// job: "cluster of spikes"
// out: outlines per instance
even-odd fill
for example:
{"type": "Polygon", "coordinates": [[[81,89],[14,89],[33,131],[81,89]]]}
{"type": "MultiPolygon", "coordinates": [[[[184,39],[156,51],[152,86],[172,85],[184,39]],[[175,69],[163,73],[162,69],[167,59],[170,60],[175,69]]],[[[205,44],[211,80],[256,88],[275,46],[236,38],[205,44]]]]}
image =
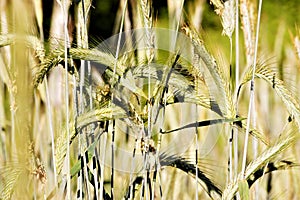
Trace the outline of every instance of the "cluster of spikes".
{"type": "MultiPolygon", "coordinates": [[[[153,199],[157,196],[163,197],[162,184],[160,178],[161,169],[172,167],[191,175],[203,188],[212,199],[216,195],[225,199],[235,198],[241,179],[250,187],[265,174],[278,170],[288,169],[299,165],[285,159],[279,160],[275,156],[289,147],[295,140],[294,133],[298,130],[300,123],[300,111],[298,102],[271,69],[262,63],[257,63],[255,70],[255,77],[265,80],[277,93],[286,105],[291,115],[289,123],[295,123],[295,130],[290,131],[289,136],[272,145],[264,135],[254,128],[249,131],[251,135],[267,146],[264,152],[248,164],[244,174],[239,174],[236,179],[223,188],[201,169],[201,160],[198,156],[198,149],[195,150],[195,158],[165,152],[160,150],[164,137],[176,133],[184,134],[194,128],[196,138],[198,137],[197,128],[226,124],[233,128],[239,129],[241,134],[246,132],[245,117],[241,116],[236,112],[229,79],[223,69],[209,52],[197,32],[188,24],[176,27],[174,44],[169,45],[171,49],[167,56],[157,57],[164,52],[159,52],[154,41],[155,35],[152,19],[152,15],[149,2],[141,0],[140,6],[145,34],[146,48],[141,50],[136,43],[133,52],[121,51],[122,45],[129,45],[120,41],[123,35],[116,37],[113,44],[99,44],[100,48],[88,48],[88,44],[80,46],[62,44],[50,52],[45,52],[43,43],[33,36],[0,35],[0,47],[11,45],[17,40],[25,41],[26,45],[35,50],[39,65],[33,69],[33,85],[37,90],[54,67],[64,66],[74,82],[74,102],[75,114],[74,119],[67,122],[67,129],[61,133],[56,141],[55,151],[55,165],[57,176],[61,175],[70,146],[78,144],[78,159],[70,168],[69,179],[77,179],[77,199],[92,198],[115,199],[114,191],[116,175],[118,167],[116,138],[120,133],[117,129],[118,125],[127,130],[126,137],[130,137],[133,142],[132,154],[128,157],[130,165],[130,179],[123,195],[125,199],[136,199],[138,192],[142,199],[146,196],[153,199]],[[188,103],[208,110],[215,114],[218,118],[183,124],[177,128],[165,131],[163,125],[166,120],[166,108],[170,105],[188,103]],[[190,46],[185,46],[194,51],[197,63],[189,62],[184,56],[182,50],[178,49],[177,41],[180,36],[188,39],[190,46]],[[111,175],[109,180],[104,180],[104,163],[110,165],[111,175]],[[112,51],[107,46],[116,46],[112,51]],[[110,137],[110,146],[105,144],[110,137]],[[141,157],[137,156],[139,149],[141,157]],[[159,191],[154,190],[158,185],[159,191]]],[[[246,72],[238,88],[238,94],[246,83],[250,81],[254,66],[250,66],[246,72]]],[[[57,180],[59,185],[69,184],[62,178],[57,180]]],[[[58,191],[54,190],[47,196],[50,200],[58,191]]],[[[87,12],[82,0],[83,16],[87,12]]],[[[132,40],[133,35],[126,35],[127,39],[132,40]]],[[[223,6],[224,2],[215,1],[223,6]]]]}

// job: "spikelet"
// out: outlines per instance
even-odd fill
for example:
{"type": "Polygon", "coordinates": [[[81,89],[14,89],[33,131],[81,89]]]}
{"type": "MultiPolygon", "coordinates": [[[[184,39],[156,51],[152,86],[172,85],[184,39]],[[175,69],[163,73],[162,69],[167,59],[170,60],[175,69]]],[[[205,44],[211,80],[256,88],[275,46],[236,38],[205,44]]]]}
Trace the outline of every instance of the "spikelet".
{"type": "Polygon", "coordinates": [[[232,36],[232,34],[234,30],[235,26],[235,5],[234,0],[229,0],[224,3],[224,9],[221,15],[221,21],[223,28],[223,32],[221,33],[231,38],[232,36]]]}
{"type": "Polygon", "coordinates": [[[195,47],[195,49],[205,64],[211,75],[219,91],[220,96],[224,102],[224,108],[222,111],[225,116],[226,117],[230,118],[234,118],[236,114],[235,111],[231,94],[228,78],[220,67],[215,59],[207,50],[205,46],[196,32],[192,29],[186,26],[183,30],[184,30],[186,35],[190,38],[192,42],[195,47]]]}
{"type": "MultiPolygon", "coordinates": [[[[261,65],[260,66],[256,68],[255,76],[264,80],[271,85],[271,87],[275,90],[277,94],[281,99],[285,105],[290,114],[295,117],[295,120],[300,130],[300,105],[298,101],[292,93],[292,92],[287,89],[283,81],[274,76],[274,71],[273,71],[265,66],[258,63],[257,65],[261,65]]],[[[253,68],[249,68],[247,72],[245,74],[243,79],[242,80],[241,85],[245,84],[246,83],[251,80],[252,72],[253,68]]]]}
{"type": "Polygon", "coordinates": [[[150,8],[151,6],[151,1],[149,0],[142,0],[140,1],[141,7],[141,8],[143,19],[143,26],[146,28],[152,28],[152,17],[150,8]]]}
{"type": "Polygon", "coordinates": [[[298,36],[296,36],[294,40],[294,43],[296,50],[297,55],[300,60],[300,40],[298,36]]]}
{"type": "Polygon", "coordinates": [[[240,3],[241,22],[242,26],[242,31],[243,29],[246,51],[247,63],[248,67],[252,62],[254,54],[254,43],[255,45],[254,25],[255,18],[254,13],[254,7],[253,3],[250,3],[249,0],[241,0],[240,3]]]}
{"type": "MultiPolygon", "coordinates": [[[[79,59],[92,61],[103,64],[113,70],[114,66],[114,56],[110,53],[96,49],[74,48],[70,48],[69,53],[74,59],[79,59]]],[[[37,87],[43,81],[44,77],[48,74],[51,69],[57,66],[60,62],[64,61],[64,55],[63,57],[64,52],[62,48],[58,47],[57,49],[53,50],[52,51],[49,55],[45,56],[45,58],[43,57],[42,61],[39,66],[39,68],[34,74],[34,78],[33,82],[35,87],[37,87]]],[[[120,65],[117,65],[116,70],[116,74],[119,75],[123,73],[124,72],[124,68],[123,67],[122,69],[120,65]]]]}
{"type": "Polygon", "coordinates": [[[8,164],[5,166],[6,167],[1,169],[1,176],[5,177],[4,181],[2,177],[1,177],[2,179],[0,183],[1,184],[0,193],[0,199],[7,200],[12,199],[12,196],[14,192],[14,188],[15,188],[19,180],[20,176],[26,172],[25,167],[26,166],[22,165],[13,166],[13,164],[8,164]]]}
{"type": "Polygon", "coordinates": [[[143,24],[143,28],[147,29],[146,30],[146,48],[147,46],[146,55],[147,59],[149,63],[153,60],[154,56],[154,34],[152,30],[153,23],[152,16],[151,7],[152,1],[150,0],[141,0],[140,3],[141,10],[142,12],[143,24]]]}
{"type": "Polygon", "coordinates": [[[215,7],[215,12],[219,15],[221,15],[224,9],[224,5],[223,5],[222,1],[218,0],[210,0],[210,3],[214,5],[215,7]]]}
{"type": "Polygon", "coordinates": [[[223,27],[223,32],[221,33],[231,38],[232,36],[232,34],[235,27],[235,4],[234,0],[230,0],[226,1],[223,3],[221,1],[217,0],[211,0],[210,2],[215,6],[215,10],[216,14],[220,16],[222,25],[223,27]]]}
{"type": "Polygon", "coordinates": [[[300,60],[300,37],[299,39],[300,35],[300,30],[298,30],[298,34],[294,37],[294,45],[296,52],[297,55],[299,60],[300,60]]]}
{"type": "Polygon", "coordinates": [[[35,51],[36,55],[39,59],[41,61],[42,61],[45,55],[43,43],[35,36],[31,35],[22,36],[18,36],[15,34],[7,34],[3,35],[0,35],[0,47],[3,47],[8,45],[12,45],[16,43],[17,41],[21,41],[25,42],[26,47],[31,48],[35,51]]]}

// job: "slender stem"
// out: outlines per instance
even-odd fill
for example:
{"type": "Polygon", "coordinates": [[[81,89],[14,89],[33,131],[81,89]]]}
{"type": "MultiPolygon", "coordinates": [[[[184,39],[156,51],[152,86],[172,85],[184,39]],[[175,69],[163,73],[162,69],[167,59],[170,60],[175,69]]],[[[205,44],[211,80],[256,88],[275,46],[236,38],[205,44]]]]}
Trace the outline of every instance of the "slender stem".
{"type": "MultiPolygon", "coordinates": [[[[73,91],[75,106],[75,123],[76,123],[78,115],[79,115],[79,105],[78,101],[77,84],[76,79],[73,75],[74,93],[73,91]]],[[[83,200],[82,192],[83,194],[82,187],[82,169],[78,171],[77,188],[77,199],[83,200]]],[[[78,137],[78,160],[81,160],[81,133],[78,137]]]]}
{"type": "Polygon", "coordinates": [[[171,51],[173,51],[174,53],[175,49],[177,40],[178,32],[180,24],[181,16],[182,16],[182,12],[184,4],[184,0],[182,0],[181,3],[180,10],[178,11],[179,15],[178,17],[176,12],[175,20],[178,20],[176,26],[175,32],[175,36],[174,38],[170,38],[172,39],[171,43],[172,47],[171,45],[171,51]],[[175,42],[172,42],[173,41],[175,42]]]}
{"type": "MultiPolygon", "coordinates": [[[[235,27],[235,52],[236,50],[235,57],[235,94],[237,93],[239,82],[239,0],[236,0],[236,4],[235,27]]],[[[238,130],[234,130],[234,134],[233,138],[234,142],[234,174],[236,177],[238,170],[238,130]]],[[[238,103],[236,99],[236,113],[238,113],[238,103]]]]}
{"type": "MultiPolygon", "coordinates": [[[[252,138],[252,142],[253,154],[254,159],[257,158],[258,154],[258,142],[256,138],[252,138]]],[[[254,199],[258,200],[259,198],[259,184],[255,184],[255,188],[254,193],[255,191],[254,199]]],[[[256,117],[255,106],[255,102],[253,102],[253,108],[254,112],[253,117],[253,128],[256,128],[256,117]]]]}
{"type": "Polygon", "coordinates": [[[137,142],[138,140],[136,136],[135,141],[135,143],[133,151],[131,166],[130,175],[130,182],[128,182],[132,185],[130,185],[129,194],[129,199],[130,199],[134,198],[133,193],[133,171],[135,167],[134,163],[135,159],[136,152],[137,142]]]}
{"type": "Polygon", "coordinates": [[[114,148],[115,142],[114,144],[115,140],[115,120],[112,120],[112,137],[111,152],[112,150],[111,155],[112,153],[111,157],[112,156],[111,160],[112,158],[111,163],[112,167],[111,176],[111,199],[114,199],[114,152],[115,146],[114,148]]]}
{"type": "MultiPolygon", "coordinates": [[[[199,148],[198,135],[198,129],[196,125],[195,127],[195,159],[196,177],[195,181],[196,185],[196,189],[195,187],[196,193],[196,200],[198,200],[198,194],[199,190],[198,185],[198,154],[199,148]]],[[[194,47],[193,48],[193,65],[198,67],[199,69],[200,67],[200,55],[199,57],[198,53],[194,47]]],[[[199,105],[195,104],[195,123],[197,123],[198,119],[198,106],[199,105]]],[[[198,79],[198,76],[195,76],[196,83],[197,85],[196,89],[196,93],[199,94],[199,90],[198,85],[199,83],[197,79],[198,79]]]]}
{"type": "Polygon", "coordinates": [[[228,168],[229,174],[228,183],[230,183],[233,179],[233,162],[232,164],[233,158],[232,159],[233,151],[233,131],[231,127],[231,129],[229,139],[229,157],[228,166],[229,164],[228,168]]]}
{"type": "Polygon", "coordinates": [[[80,100],[79,113],[80,114],[84,112],[84,103],[83,90],[84,86],[85,74],[85,61],[83,60],[81,60],[80,73],[80,78],[79,93],[80,100]]]}
{"type": "MultiPolygon", "coordinates": [[[[104,167],[104,163],[101,166],[101,173],[100,177],[101,177],[100,185],[99,189],[100,187],[100,195],[99,195],[102,200],[104,195],[103,193],[104,189],[103,190],[104,186],[104,172],[105,168],[104,167]]],[[[105,158],[106,145],[107,137],[104,133],[102,139],[104,140],[99,141],[101,142],[102,152],[103,152],[102,155],[102,159],[100,159],[104,162],[105,158]]]]}
{"type": "Polygon", "coordinates": [[[53,164],[54,175],[54,179],[55,187],[57,187],[57,180],[56,163],[55,150],[54,133],[53,129],[52,114],[52,109],[50,99],[48,85],[47,77],[46,75],[44,82],[45,84],[46,98],[47,114],[49,126],[49,130],[51,137],[52,156],[53,164]]]}
{"type": "Polygon", "coordinates": [[[262,0],[260,0],[259,3],[258,17],[257,22],[255,42],[255,47],[253,63],[253,70],[251,83],[250,90],[250,101],[249,105],[247,123],[246,132],[244,149],[242,165],[242,173],[245,179],[246,158],[247,156],[248,139],[249,137],[250,126],[250,122],[252,115],[251,115],[253,107],[254,101],[254,81],[256,68],[256,64],[258,47],[259,30],[260,26],[261,11],[262,5],[262,0]]]}
{"type": "MultiPolygon", "coordinates": [[[[150,69],[151,57],[151,33],[148,32],[151,31],[151,27],[146,27],[148,36],[147,39],[147,51],[149,52],[148,55],[148,93],[148,99],[150,102],[151,96],[151,84],[150,73],[151,67],[150,69]]],[[[145,136],[147,137],[146,142],[146,147],[149,147],[149,143],[151,136],[152,129],[151,124],[151,113],[152,107],[150,103],[148,105],[148,129],[146,132],[147,135],[145,136]]],[[[145,152],[146,160],[145,167],[146,165],[145,172],[145,185],[146,199],[150,198],[148,196],[147,190],[148,174],[150,169],[147,168],[148,163],[149,153],[148,149],[146,149],[147,151],[145,152]]],[[[150,185],[151,185],[150,181],[149,184],[150,185]]],[[[151,11],[149,10],[148,10],[149,12],[151,11]]],[[[153,24],[149,25],[152,26],[152,25],[153,24]]]]}
{"type": "MultiPolygon", "coordinates": [[[[81,169],[81,173],[79,179],[80,179],[78,185],[80,193],[79,196],[81,200],[84,197],[82,196],[83,190],[83,181],[85,178],[87,183],[88,177],[87,169],[85,154],[81,151],[83,151],[82,143],[82,135],[84,131],[85,130],[81,130],[80,133],[78,140],[79,149],[79,153],[81,161],[83,161],[83,169],[81,169]]],[[[83,92],[85,76],[85,61],[81,60],[80,70],[80,74],[79,93],[79,102],[80,102],[78,115],[84,112],[84,99],[83,92]]],[[[79,38],[81,38],[77,41],[79,47],[84,47],[84,32],[82,29],[84,29],[84,16],[80,17],[80,11],[79,14],[79,20],[83,19],[83,23],[78,23],[78,30],[79,38]]],[[[81,2],[82,10],[83,13],[84,11],[84,1],[81,2]]],[[[89,198],[90,194],[88,184],[87,185],[87,192],[89,198]]]]}
{"type": "Polygon", "coordinates": [[[71,198],[71,186],[70,167],[70,145],[69,147],[70,141],[69,142],[70,138],[69,117],[69,91],[68,72],[68,51],[70,42],[69,41],[68,28],[68,24],[67,1],[64,1],[64,3],[62,6],[61,2],[57,1],[60,5],[63,11],[64,21],[64,37],[65,35],[64,42],[64,49],[65,69],[65,96],[66,116],[66,123],[67,139],[66,144],[67,142],[67,150],[66,154],[67,160],[67,199],[70,200],[71,198]]]}
{"type": "MultiPolygon", "coordinates": [[[[153,200],[155,199],[154,194],[155,194],[155,190],[156,180],[159,179],[160,179],[159,172],[160,174],[160,165],[159,154],[161,143],[162,138],[162,134],[160,133],[158,133],[158,139],[156,151],[155,165],[155,169],[153,177],[154,182],[152,197],[151,199],[153,200]]],[[[160,191],[162,190],[161,187],[160,180],[157,182],[159,183],[159,187],[160,191]]],[[[160,193],[160,198],[162,198],[161,191],[160,193]]]]}
{"type": "MultiPolygon", "coordinates": [[[[195,146],[196,144],[195,153],[195,160],[196,176],[196,180],[195,178],[196,184],[196,198],[194,199],[198,200],[198,189],[199,191],[198,186],[198,151],[199,147],[198,140],[198,129],[196,125],[195,127],[195,146]]],[[[197,122],[198,112],[197,107],[199,106],[195,105],[196,119],[195,121],[197,122]]]]}
{"type": "MultiPolygon", "coordinates": [[[[113,127],[112,128],[112,135],[111,154],[112,158],[111,163],[111,199],[114,199],[114,151],[115,147],[114,149],[115,127],[115,120],[112,120],[113,127]]],[[[121,22],[118,38],[117,48],[116,51],[114,67],[113,74],[113,78],[115,77],[117,64],[119,55],[121,38],[122,34],[121,35],[123,28],[124,22],[126,10],[127,4],[127,0],[125,0],[125,4],[123,10],[121,22]]],[[[112,92],[111,102],[111,106],[113,107],[113,103],[114,95],[112,92]]],[[[113,117],[113,111],[112,113],[112,119],[113,117]]]]}
{"type": "MultiPolygon", "coordinates": [[[[82,153],[83,160],[84,166],[83,164],[84,177],[86,185],[87,191],[87,195],[88,199],[91,199],[91,193],[90,188],[88,183],[89,181],[88,167],[87,164],[88,164],[87,161],[88,159],[86,154],[84,153],[82,153]]],[[[86,133],[86,136],[88,131],[87,126],[84,131],[84,128],[81,133],[82,135],[82,133],[86,133]]],[[[86,141],[88,143],[88,140],[87,138],[86,141]]],[[[88,147],[89,145],[87,144],[87,145],[88,147]]]]}
{"type": "Polygon", "coordinates": [[[235,49],[236,53],[235,58],[235,86],[236,90],[237,90],[239,82],[239,0],[236,0],[236,4],[235,27],[235,49]]]}
{"type": "Polygon", "coordinates": [[[247,121],[246,134],[245,139],[244,150],[242,164],[242,173],[244,177],[245,175],[246,162],[247,152],[248,142],[250,126],[251,113],[252,109],[253,100],[252,100],[254,97],[253,86],[254,88],[254,82],[255,81],[251,80],[250,98],[250,100],[248,112],[247,121]]]}
{"type": "MultiPolygon", "coordinates": [[[[230,183],[233,179],[233,132],[231,127],[231,129],[229,139],[229,164],[228,162],[229,166],[229,177],[230,183]]],[[[229,37],[230,45],[230,70],[232,70],[232,60],[233,44],[232,37],[229,37]]]]}

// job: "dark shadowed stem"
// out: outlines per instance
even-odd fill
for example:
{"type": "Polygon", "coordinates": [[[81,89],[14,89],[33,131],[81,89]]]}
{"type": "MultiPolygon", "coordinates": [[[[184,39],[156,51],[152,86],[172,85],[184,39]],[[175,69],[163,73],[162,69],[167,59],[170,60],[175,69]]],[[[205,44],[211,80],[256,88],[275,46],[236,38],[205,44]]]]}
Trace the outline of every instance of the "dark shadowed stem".
{"type": "Polygon", "coordinates": [[[70,48],[70,41],[68,33],[68,8],[67,1],[65,1],[63,6],[60,2],[61,7],[63,11],[64,19],[64,37],[65,35],[64,42],[64,48],[65,68],[65,96],[66,116],[66,122],[67,138],[66,142],[67,146],[67,151],[66,155],[67,159],[67,199],[70,200],[71,198],[71,186],[70,167],[70,140],[69,142],[70,138],[69,117],[69,90],[68,71],[68,52],[70,48]]]}
{"type": "MultiPolygon", "coordinates": [[[[88,158],[86,154],[84,152],[82,155],[83,159],[84,167],[83,165],[84,177],[85,181],[87,190],[87,195],[90,200],[91,198],[91,192],[89,186],[89,181],[88,168],[87,164],[88,162],[88,158]]],[[[84,127],[80,133],[80,137],[82,137],[84,135],[86,136],[88,132],[88,128],[86,127],[85,129],[84,127]]],[[[88,137],[86,140],[87,142],[88,143],[88,137]]],[[[86,145],[89,146],[88,144],[86,145]]]]}
{"type": "Polygon", "coordinates": [[[146,195],[146,199],[148,200],[149,199],[147,187],[148,184],[152,184],[149,182],[148,181],[148,173],[150,169],[149,164],[149,150],[148,143],[149,145],[148,137],[146,134],[146,140],[148,141],[145,141],[145,145],[144,150],[145,148],[144,159],[144,167],[143,169],[144,173],[144,177],[142,190],[143,188],[142,195],[143,199],[146,195]]]}
{"type": "MultiPolygon", "coordinates": [[[[150,172],[151,171],[147,170],[147,180],[149,187],[149,196],[152,197],[152,185],[150,177],[150,172]]],[[[149,199],[149,197],[145,198],[148,199],[149,199]]]]}
{"type": "MultiPolygon", "coordinates": [[[[115,127],[115,121],[116,120],[112,120],[112,139],[111,150],[112,150],[111,155],[112,158],[111,163],[111,199],[114,199],[114,189],[113,191],[114,185],[114,149],[115,127]]],[[[113,77],[115,77],[117,64],[119,55],[121,38],[122,34],[121,33],[123,29],[124,22],[126,9],[127,5],[127,0],[125,2],[124,8],[122,13],[122,17],[120,27],[118,38],[117,48],[116,51],[115,60],[114,64],[113,77]]],[[[111,106],[114,107],[113,101],[114,99],[114,94],[112,94],[111,99],[111,106]]],[[[112,114],[112,119],[113,119],[113,112],[112,114]]]]}
{"type": "MultiPolygon", "coordinates": [[[[89,67],[90,67],[87,63],[87,61],[81,60],[80,75],[80,89],[79,99],[80,97],[79,113],[84,113],[85,105],[84,87],[84,81],[86,78],[86,77],[90,80],[90,77],[91,76],[89,67]]],[[[79,148],[80,154],[83,158],[84,163],[83,168],[83,173],[82,173],[84,181],[86,184],[87,194],[88,198],[91,198],[91,192],[88,184],[89,180],[88,172],[87,167],[87,158],[85,154],[80,152],[82,152],[82,143],[81,139],[84,137],[86,137],[87,146],[89,146],[89,140],[87,136],[89,129],[88,131],[88,127],[85,127],[87,128],[83,128],[80,132],[79,139],[79,148]]],[[[88,81],[89,90],[89,94],[88,92],[89,98],[89,109],[92,109],[91,94],[91,90],[90,85],[91,85],[90,81],[89,82],[88,81]]],[[[83,191],[83,185],[81,184],[80,186],[83,191]]]]}
{"type": "MultiPolygon", "coordinates": [[[[98,175],[97,164],[97,160],[96,160],[98,157],[97,153],[97,149],[95,146],[94,155],[92,161],[92,168],[94,179],[94,192],[95,194],[94,199],[98,200],[99,198],[99,189],[98,184],[99,186],[98,179],[98,175]]],[[[92,130],[91,137],[91,143],[93,144],[95,141],[95,135],[93,134],[97,134],[95,130],[96,130],[96,124],[91,125],[93,126],[91,130],[92,130]]],[[[100,167],[99,165],[98,167],[100,167]]]]}
{"type": "Polygon", "coordinates": [[[247,122],[246,133],[244,147],[243,157],[242,166],[242,175],[243,173],[245,177],[246,162],[247,152],[248,142],[250,127],[250,121],[252,109],[253,100],[251,99],[254,99],[254,88],[253,90],[254,85],[254,81],[252,80],[251,79],[250,94],[250,100],[248,112],[247,122]]]}
{"type": "MultiPolygon", "coordinates": [[[[230,183],[233,179],[233,148],[234,150],[233,141],[233,131],[231,126],[230,130],[231,128],[230,132],[228,144],[229,144],[229,157],[228,164],[229,166],[228,165],[229,173],[229,181],[230,183]]],[[[233,44],[232,38],[231,36],[229,37],[230,43],[230,72],[234,71],[232,69],[233,64],[232,66],[232,60],[233,44]]],[[[230,73],[230,77],[232,74],[233,73],[230,73]]]]}
{"type": "MultiPolygon", "coordinates": [[[[258,143],[257,139],[253,137],[252,140],[253,156],[253,157],[255,160],[258,156],[258,143]]],[[[253,119],[252,126],[255,130],[256,128],[256,118],[255,105],[255,101],[253,101],[253,119]]],[[[255,200],[258,200],[259,198],[259,184],[256,184],[255,187],[255,193],[254,191],[255,196],[255,200]]]]}
{"type": "MultiPolygon", "coordinates": [[[[75,126],[76,128],[77,118],[79,116],[80,108],[78,98],[78,88],[76,80],[73,80],[74,86],[74,94],[73,92],[74,97],[74,101],[75,119],[75,126]]],[[[83,196],[82,195],[82,183],[83,179],[82,178],[82,168],[81,169],[78,173],[77,184],[77,199],[82,200],[83,196]]],[[[82,159],[81,158],[81,135],[79,135],[78,138],[78,160],[82,159]]],[[[81,163],[83,163],[82,161],[81,163]]],[[[81,102],[81,99],[80,100],[81,102]]]]}
{"type": "MultiPolygon", "coordinates": [[[[103,135],[104,136],[100,137],[99,148],[99,153],[101,156],[101,150],[103,151],[101,160],[102,160],[103,163],[105,159],[106,144],[107,140],[107,135],[103,134],[103,135]]],[[[101,177],[100,185],[99,189],[100,187],[100,195],[99,195],[101,199],[105,194],[104,191],[104,173],[105,167],[104,169],[104,164],[102,164],[102,167],[100,164],[101,169],[102,169],[100,173],[100,179],[101,177]]],[[[108,134],[108,127],[109,121],[105,121],[107,122],[104,122],[104,128],[103,126],[104,132],[104,133],[108,134]]]]}
{"type": "MultiPolygon", "coordinates": [[[[85,136],[87,136],[87,130],[88,129],[84,128],[80,131],[79,140],[79,152],[81,156],[82,158],[83,156],[83,163],[82,174],[83,178],[85,181],[87,190],[87,194],[88,198],[91,198],[91,194],[90,190],[88,186],[88,174],[87,167],[86,156],[84,153],[80,153],[82,152],[82,143],[81,139],[85,136]]],[[[84,89],[84,81],[87,73],[86,72],[87,64],[86,66],[86,61],[82,60],[81,59],[80,75],[79,98],[80,105],[79,106],[79,114],[84,113],[84,107],[85,109],[84,100],[85,99],[83,91],[84,89]]],[[[82,182],[79,186],[80,189],[83,190],[83,185],[82,182]]],[[[87,147],[88,145],[88,137],[87,139],[87,147]]],[[[80,194],[81,196],[82,198],[82,194],[80,194]]]]}
{"type": "Polygon", "coordinates": [[[155,166],[155,170],[153,176],[153,192],[151,198],[151,200],[154,200],[155,190],[156,182],[158,178],[158,184],[160,192],[160,198],[162,198],[162,188],[160,182],[160,175],[159,177],[160,171],[160,169],[161,165],[160,167],[159,153],[161,144],[162,136],[161,131],[157,134],[159,134],[158,139],[156,151],[155,166]]]}
{"type": "MultiPolygon", "coordinates": [[[[198,178],[197,180],[198,174],[198,147],[199,149],[198,144],[199,146],[198,141],[198,129],[196,125],[195,130],[195,147],[196,145],[195,150],[195,160],[196,176],[195,180],[196,184],[196,188],[195,188],[196,190],[195,199],[198,200],[198,178]]],[[[195,105],[196,109],[195,108],[196,116],[196,122],[197,120],[198,113],[197,111],[197,107],[199,106],[195,105]]]]}
{"type": "MultiPolygon", "coordinates": [[[[83,91],[84,82],[85,64],[84,66],[85,61],[81,60],[80,74],[79,93],[79,101],[76,101],[77,106],[76,119],[82,112],[83,114],[84,107],[83,100],[84,102],[83,91]]],[[[83,198],[82,194],[83,190],[83,176],[84,176],[82,172],[83,172],[84,168],[82,168],[79,173],[78,176],[78,189],[79,193],[77,193],[79,199],[81,199],[83,198]]],[[[82,142],[81,140],[82,134],[81,134],[83,130],[81,130],[79,135],[78,138],[78,149],[79,157],[81,157],[82,142]]],[[[77,98],[77,93],[76,91],[76,100],[77,98]]]]}
{"type": "MultiPolygon", "coordinates": [[[[87,77],[88,81],[88,91],[89,100],[88,105],[90,110],[94,109],[93,108],[92,91],[92,78],[90,61],[86,61],[82,60],[81,62],[80,75],[80,101],[81,113],[84,112],[85,105],[84,104],[84,97],[83,90],[85,77],[87,77]]],[[[84,0],[81,0],[81,6],[82,12],[81,14],[79,9],[78,12],[80,23],[83,26],[80,26],[80,30],[78,30],[81,38],[80,45],[84,48],[88,48],[88,37],[86,20],[87,14],[85,11],[86,9],[86,5],[84,0]]],[[[89,188],[88,182],[89,176],[88,178],[87,165],[87,157],[84,153],[83,155],[84,165],[84,170],[86,186],[87,190],[88,198],[91,198],[91,192],[89,188]]],[[[93,167],[94,184],[95,192],[95,196],[94,198],[98,199],[98,176],[97,171],[93,167]]],[[[87,146],[89,146],[89,138],[87,137],[87,133],[90,132],[94,135],[93,130],[95,130],[95,125],[90,125],[90,127],[84,132],[86,137],[87,146]]],[[[81,152],[82,147],[80,142],[79,148],[81,152]]],[[[96,163],[94,163],[94,156],[93,158],[93,165],[94,167],[96,163]]],[[[83,136],[80,136],[79,138],[79,139],[83,136]]]]}
{"type": "MultiPolygon", "coordinates": [[[[93,90],[92,83],[92,74],[90,61],[87,61],[87,66],[89,85],[89,102],[90,110],[93,110],[93,105],[92,88],[93,90]]],[[[93,171],[94,181],[95,194],[96,194],[94,198],[97,200],[99,199],[98,180],[98,175],[96,166],[95,155],[94,156],[93,163],[93,171]]],[[[93,124],[89,126],[91,126],[91,135],[92,139],[91,143],[95,142],[94,141],[94,137],[96,126],[97,125],[93,124]]],[[[83,8],[84,10],[84,1],[82,1],[83,8]]],[[[95,154],[97,153],[96,148],[95,149],[94,154],[95,154]]],[[[85,19],[85,14],[84,17],[85,19]]],[[[88,143],[88,140],[87,141],[88,143]]]]}
{"type": "MultiPolygon", "coordinates": [[[[87,175],[86,164],[84,164],[86,161],[85,155],[81,153],[82,149],[82,142],[81,140],[83,136],[84,128],[82,131],[81,129],[78,139],[78,144],[79,156],[83,158],[82,161],[83,167],[82,165],[81,171],[78,176],[78,190],[77,195],[79,199],[83,199],[83,181],[84,179],[87,180],[87,175]]],[[[85,65],[86,61],[82,60],[81,59],[80,74],[79,93],[79,103],[78,108],[79,106],[78,112],[76,116],[78,116],[84,112],[84,96],[83,92],[85,76],[85,65]]],[[[89,196],[89,191],[88,194],[89,196]]]]}
{"type": "MultiPolygon", "coordinates": [[[[78,173],[77,176],[78,174],[77,183],[77,199],[82,200],[83,198],[82,182],[83,181],[82,177],[82,173],[83,169],[81,168],[78,173]]],[[[82,158],[80,154],[78,156],[78,160],[82,161],[81,162],[81,164],[83,164],[83,160],[80,158],[82,158]]],[[[85,167],[83,166],[81,165],[81,167],[85,167]]]]}
{"type": "MultiPolygon", "coordinates": [[[[272,185],[272,173],[269,173],[267,179],[267,199],[271,199],[272,185]]],[[[258,196],[258,191],[256,191],[255,196],[256,200],[258,196]]],[[[256,185],[258,185],[257,183],[256,185]]]]}
{"type": "MultiPolygon", "coordinates": [[[[198,179],[197,181],[198,173],[198,140],[198,129],[196,125],[195,127],[195,162],[196,172],[196,176],[195,183],[196,181],[195,194],[196,195],[195,199],[198,200],[198,179]]],[[[193,48],[193,65],[199,67],[200,63],[199,57],[200,59],[200,57],[197,52],[195,48],[193,48]]],[[[195,123],[197,123],[198,115],[198,105],[195,105],[195,123]]],[[[197,77],[195,77],[196,83],[198,82],[197,77]]],[[[199,92],[198,87],[196,91],[198,94],[199,92]]]]}
{"type": "Polygon", "coordinates": [[[114,199],[114,152],[115,146],[114,148],[115,142],[114,144],[115,140],[115,120],[112,120],[112,137],[111,152],[112,150],[111,155],[111,160],[112,158],[111,163],[112,167],[111,174],[111,199],[114,199]]]}
{"type": "Polygon", "coordinates": [[[130,174],[130,182],[129,193],[129,197],[127,198],[131,199],[134,198],[134,193],[133,189],[134,191],[133,175],[133,171],[135,167],[135,158],[137,143],[138,140],[136,136],[135,141],[132,157],[131,167],[130,174]]]}
{"type": "Polygon", "coordinates": [[[228,169],[229,175],[227,183],[231,183],[229,182],[233,181],[233,147],[234,149],[233,144],[233,130],[234,129],[230,128],[231,129],[228,143],[229,145],[229,150],[228,155],[229,153],[228,164],[228,169]]]}

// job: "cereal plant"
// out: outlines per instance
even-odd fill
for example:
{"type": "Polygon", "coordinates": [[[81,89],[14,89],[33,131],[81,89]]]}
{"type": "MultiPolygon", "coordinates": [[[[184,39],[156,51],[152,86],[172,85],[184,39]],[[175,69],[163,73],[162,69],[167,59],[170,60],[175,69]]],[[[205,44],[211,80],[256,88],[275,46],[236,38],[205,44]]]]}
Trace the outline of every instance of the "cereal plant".
{"type": "Polygon", "coordinates": [[[146,0],[94,1],[90,0],[16,1],[2,0],[0,4],[0,129],[0,199],[283,199],[296,199],[300,197],[299,185],[299,154],[300,110],[298,86],[299,82],[300,43],[299,16],[296,16],[300,9],[297,1],[284,2],[276,1],[232,0],[222,1],[218,0],[166,1],[146,0]]]}

